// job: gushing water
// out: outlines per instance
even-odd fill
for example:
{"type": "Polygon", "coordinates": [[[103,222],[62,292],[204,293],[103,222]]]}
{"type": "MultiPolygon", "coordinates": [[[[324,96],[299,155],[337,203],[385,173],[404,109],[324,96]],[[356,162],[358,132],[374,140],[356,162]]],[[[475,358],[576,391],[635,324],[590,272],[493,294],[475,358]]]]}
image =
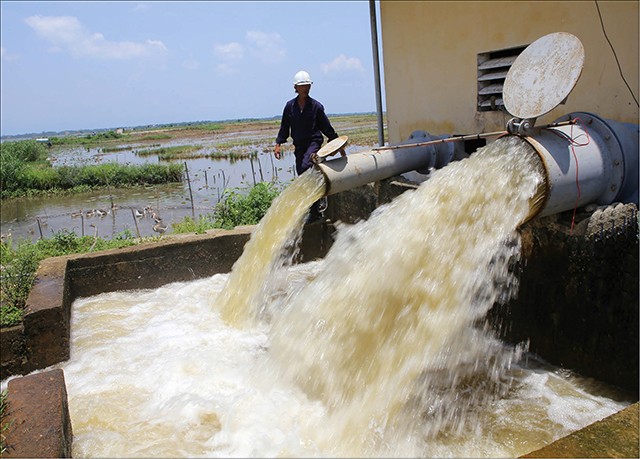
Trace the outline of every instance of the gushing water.
{"type": "Polygon", "coordinates": [[[241,256],[233,266],[227,285],[217,303],[223,320],[232,326],[243,326],[250,318],[252,306],[255,306],[267,282],[268,274],[274,270],[283,259],[283,255],[288,243],[297,239],[301,232],[304,223],[303,218],[309,209],[310,205],[323,195],[325,184],[321,172],[311,169],[296,180],[275,199],[267,213],[258,224],[250,240],[246,245],[241,256]]]}
{"type": "Polygon", "coordinates": [[[511,286],[515,281],[509,273],[509,265],[519,254],[519,245],[516,227],[528,216],[530,204],[543,180],[537,160],[520,143],[510,140],[495,143],[467,159],[437,171],[430,180],[413,192],[405,193],[389,205],[376,211],[368,221],[342,230],[325,260],[323,270],[315,280],[286,302],[286,307],[273,319],[270,353],[283,373],[303,387],[310,397],[320,400],[329,410],[335,430],[327,440],[327,444],[349,445],[347,455],[367,454],[369,447],[386,444],[388,436],[404,438],[417,427],[421,435],[438,433],[451,422],[461,429],[466,415],[446,420],[446,410],[436,408],[432,394],[442,388],[442,378],[450,378],[450,369],[468,365],[468,374],[455,373],[447,383],[456,388],[459,379],[474,378],[478,365],[495,364],[489,376],[496,380],[512,358],[478,345],[485,340],[473,326],[511,286]],[[426,408],[437,411],[438,421],[422,427],[420,420],[426,408]]]}
{"type": "MultiPolygon", "coordinates": [[[[286,268],[278,278],[259,271],[242,281],[231,280],[237,273],[166,286],[154,291],[118,292],[76,301],[73,308],[72,357],[64,366],[74,433],[74,457],[170,456],[175,457],[351,457],[355,456],[490,457],[522,455],[626,406],[588,391],[582,382],[554,369],[521,361],[524,348],[510,348],[496,339],[482,320],[495,301],[515,292],[516,281],[508,269],[520,252],[516,226],[526,218],[542,181],[537,160],[508,141],[499,141],[435,173],[427,182],[375,211],[368,220],[352,226],[340,225],[335,243],[324,260],[286,268]],[[240,314],[230,309],[229,297],[261,297],[261,301],[240,301],[240,314]],[[259,302],[264,314],[252,310],[259,302]]],[[[269,257],[248,263],[247,270],[270,265],[289,242],[270,243],[269,257]]],[[[285,217],[278,217],[267,215],[284,226],[285,217]]],[[[294,237],[293,229],[275,228],[294,237]]],[[[251,240],[267,227],[261,223],[251,240]]]]}

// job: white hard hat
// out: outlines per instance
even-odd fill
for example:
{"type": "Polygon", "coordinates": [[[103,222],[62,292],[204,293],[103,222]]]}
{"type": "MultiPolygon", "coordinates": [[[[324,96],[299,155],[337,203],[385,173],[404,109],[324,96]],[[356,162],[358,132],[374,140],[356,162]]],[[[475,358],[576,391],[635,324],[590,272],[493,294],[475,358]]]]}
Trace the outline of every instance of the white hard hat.
{"type": "Polygon", "coordinates": [[[302,70],[298,72],[297,72],[294,77],[294,86],[301,85],[312,84],[312,81],[310,75],[306,71],[302,70]]]}

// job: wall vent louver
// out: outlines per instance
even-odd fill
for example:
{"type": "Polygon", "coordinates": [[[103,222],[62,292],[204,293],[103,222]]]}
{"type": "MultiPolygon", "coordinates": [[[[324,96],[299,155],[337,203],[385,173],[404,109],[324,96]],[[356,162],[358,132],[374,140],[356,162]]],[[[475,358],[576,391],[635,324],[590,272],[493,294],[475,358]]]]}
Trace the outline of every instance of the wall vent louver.
{"type": "Polygon", "coordinates": [[[503,86],[509,69],[519,55],[527,46],[527,45],[517,47],[477,54],[477,111],[505,111],[502,94],[503,86]]]}

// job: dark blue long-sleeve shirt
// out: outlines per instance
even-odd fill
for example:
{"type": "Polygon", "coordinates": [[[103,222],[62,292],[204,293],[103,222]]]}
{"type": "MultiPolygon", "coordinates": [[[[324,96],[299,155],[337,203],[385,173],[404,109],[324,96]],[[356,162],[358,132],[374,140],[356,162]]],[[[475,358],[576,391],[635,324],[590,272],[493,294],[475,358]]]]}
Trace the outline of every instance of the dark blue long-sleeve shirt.
{"type": "Polygon", "coordinates": [[[290,135],[292,137],[294,145],[299,146],[305,145],[315,141],[321,144],[324,140],[321,134],[324,134],[330,141],[338,137],[325,113],[323,105],[318,101],[310,97],[307,98],[303,111],[301,111],[297,102],[298,97],[287,102],[283,111],[280,129],[276,139],[276,143],[281,144],[286,143],[290,135]]]}

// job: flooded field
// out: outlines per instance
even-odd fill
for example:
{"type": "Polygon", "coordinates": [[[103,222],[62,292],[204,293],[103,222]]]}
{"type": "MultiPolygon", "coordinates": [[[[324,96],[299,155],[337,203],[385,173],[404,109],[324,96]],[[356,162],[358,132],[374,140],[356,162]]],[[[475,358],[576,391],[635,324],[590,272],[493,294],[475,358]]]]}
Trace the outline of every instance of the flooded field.
{"type": "MultiPolygon", "coordinates": [[[[151,163],[167,164],[174,162],[185,165],[184,182],[175,184],[125,189],[109,189],[72,195],[6,199],[1,202],[1,224],[3,237],[11,236],[13,240],[46,238],[61,230],[68,230],[80,235],[96,235],[103,238],[111,238],[123,232],[142,237],[159,235],[152,229],[155,223],[150,212],[136,218],[137,213],[145,208],[150,208],[159,215],[168,227],[166,232],[171,233],[171,224],[188,216],[195,217],[213,213],[216,204],[231,190],[248,190],[258,182],[272,182],[285,188],[295,177],[293,147],[290,142],[283,146],[283,159],[277,160],[273,157],[272,149],[279,124],[278,120],[261,120],[252,122],[234,123],[218,130],[176,129],[157,129],[150,131],[133,132],[122,142],[88,148],[77,146],[51,148],[49,160],[53,167],[102,163],[137,164],[151,163]],[[164,159],[161,152],[173,147],[182,147],[187,153],[168,160],[164,159]]],[[[349,153],[373,147],[377,138],[375,115],[357,115],[331,118],[338,134],[350,136],[349,153]]]]}

